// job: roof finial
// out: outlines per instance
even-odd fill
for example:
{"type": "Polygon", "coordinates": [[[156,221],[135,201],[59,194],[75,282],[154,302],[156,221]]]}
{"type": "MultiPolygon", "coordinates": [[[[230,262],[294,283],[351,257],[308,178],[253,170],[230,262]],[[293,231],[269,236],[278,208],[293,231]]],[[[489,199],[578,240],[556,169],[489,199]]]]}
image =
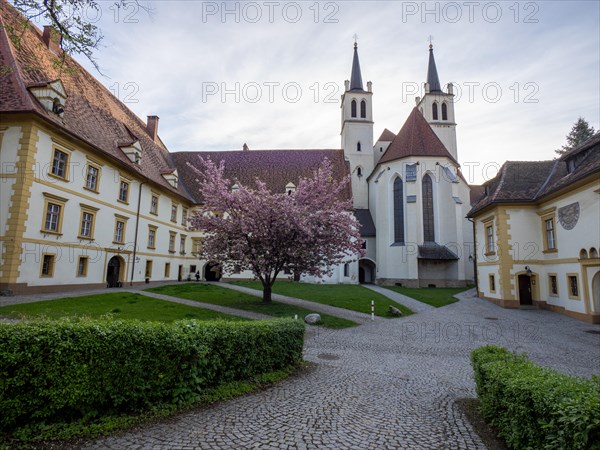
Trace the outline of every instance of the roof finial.
{"type": "Polygon", "coordinates": [[[357,48],[358,44],[357,46],[358,35],[355,33],[353,36],[355,42],[354,43],[354,48],[357,48]]]}
{"type": "Polygon", "coordinates": [[[433,37],[431,34],[429,37],[429,49],[433,49],[432,40],[433,42],[433,37]]]}

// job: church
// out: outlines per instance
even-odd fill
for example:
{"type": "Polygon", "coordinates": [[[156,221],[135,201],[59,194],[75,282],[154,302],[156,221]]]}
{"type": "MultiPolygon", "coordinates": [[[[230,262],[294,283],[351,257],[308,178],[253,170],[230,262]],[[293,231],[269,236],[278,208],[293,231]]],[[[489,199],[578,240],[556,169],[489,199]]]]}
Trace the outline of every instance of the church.
{"type": "Polygon", "coordinates": [[[341,144],[339,149],[254,150],[245,145],[240,151],[171,152],[159,137],[159,118],[153,115],[140,119],[72,58],[62,52],[59,35],[48,26],[41,30],[29,23],[16,41],[9,33],[23,24],[23,17],[4,0],[0,0],[0,65],[5,68],[0,78],[0,160],[2,189],[0,193],[0,290],[15,293],[33,293],[97,287],[114,287],[153,281],[186,280],[198,273],[206,280],[252,277],[251,273],[223,273],[213,270],[217,262],[197,259],[203,232],[189,228],[188,221],[199,201],[195,175],[189,166],[198,164],[199,155],[225,163],[227,177],[245,182],[259,177],[274,191],[287,192],[328,157],[338,178],[350,176],[354,209],[365,243],[365,257],[336,267],[331,277],[305,282],[394,284],[405,286],[462,286],[474,280],[473,224],[465,218],[470,208],[470,188],[459,170],[452,84],[441,86],[431,46],[424,92],[405,122],[389,124],[397,133],[385,129],[374,141],[373,84],[363,82],[356,43],[349,77],[341,101],[341,144]]]}

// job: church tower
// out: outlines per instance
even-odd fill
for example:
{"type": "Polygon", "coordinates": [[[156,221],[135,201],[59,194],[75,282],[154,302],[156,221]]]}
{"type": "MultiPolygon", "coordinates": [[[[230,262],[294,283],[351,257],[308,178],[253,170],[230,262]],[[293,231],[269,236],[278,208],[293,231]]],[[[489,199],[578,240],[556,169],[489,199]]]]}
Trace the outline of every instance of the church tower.
{"type": "Polygon", "coordinates": [[[353,206],[357,209],[368,209],[368,184],[366,180],[374,168],[373,145],[372,85],[370,80],[367,84],[367,91],[364,91],[357,47],[355,42],[351,77],[350,81],[345,80],[345,91],[342,96],[341,107],[341,144],[346,159],[350,164],[352,180],[353,206]]]}
{"type": "Polygon", "coordinates": [[[425,84],[425,93],[423,98],[416,97],[416,101],[417,107],[454,159],[458,160],[457,153],[456,124],[455,120],[453,87],[450,82],[447,86],[447,92],[444,92],[441,87],[438,75],[433,52],[433,47],[430,43],[429,50],[429,61],[427,77],[427,81],[425,84]]]}

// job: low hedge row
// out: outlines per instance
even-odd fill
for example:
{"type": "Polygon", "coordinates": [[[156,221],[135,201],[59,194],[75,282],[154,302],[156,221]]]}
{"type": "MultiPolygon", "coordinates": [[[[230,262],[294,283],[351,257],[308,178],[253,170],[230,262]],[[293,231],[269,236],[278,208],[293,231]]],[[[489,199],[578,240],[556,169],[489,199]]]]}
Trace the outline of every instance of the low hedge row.
{"type": "Polygon", "coordinates": [[[224,382],[247,379],[255,375],[284,368],[301,361],[305,326],[299,321],[283,320],[248,322],[220,322],[179,321],[170,324],[134,321],[65,319],[58,321],[39,321],[0,325],[0,430],[7,431],[25,424],[96,418],[100,415],[139,411],[159,403],[188,403],[199,397],[204,390],[224,382]]]}
{"type": "Polygon", "coordinates": [[[503,348],[492,346],[485,346],[471,352],[471,360],[482,414],[488,423],[497,430],[499,434],[511,448],[520,449],[600,449],[600,379],[594,376],[591,380],[562,374],[550,369],[539,367],[523,356],[514,354],[503,348]]]}

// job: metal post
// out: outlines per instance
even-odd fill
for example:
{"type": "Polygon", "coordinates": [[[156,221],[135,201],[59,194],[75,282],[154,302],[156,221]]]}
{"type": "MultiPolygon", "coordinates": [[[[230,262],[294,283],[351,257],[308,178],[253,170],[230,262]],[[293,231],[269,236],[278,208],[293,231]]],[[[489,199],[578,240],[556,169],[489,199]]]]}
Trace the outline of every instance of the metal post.
{"type": "Polygon", "coordinates": [[[374,321],[375,313],[374,315],[375,308],[374,301],[371,301],[371,317],[372,321],[374,321]]]}

